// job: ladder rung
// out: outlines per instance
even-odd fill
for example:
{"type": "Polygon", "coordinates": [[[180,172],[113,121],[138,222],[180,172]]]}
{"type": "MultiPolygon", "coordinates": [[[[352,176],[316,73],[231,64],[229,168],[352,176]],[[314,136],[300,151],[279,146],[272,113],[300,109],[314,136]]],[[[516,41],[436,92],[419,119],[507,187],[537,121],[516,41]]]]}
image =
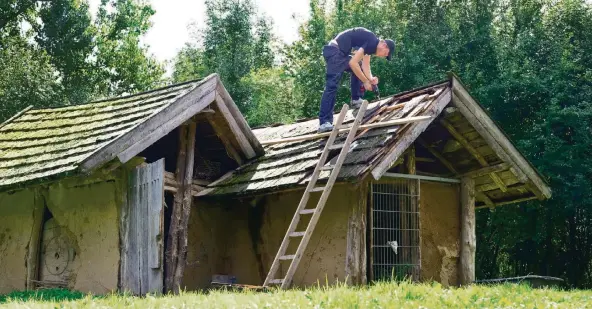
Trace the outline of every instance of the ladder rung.
{"type": "Polygon", "coordinates": [[[341,144],[335,144],[330,146],[329,148],[330,150],[341,149],[344,145],[344,143],[339,143],[341,144]]]}
{"type": "Polygon", "coordinates": [[[284,255],[286,256],[282,256],[278,259],[283,260],[292,260],[297,256],[293,255],[284,255]]]}
{"type": "Polygon", "coordinates": [[[305,235],[305,232],[292,232],[291,234],[290,232],[290,237],[301,237],[305,235]]]}
{"type": "Polygon", "coordinates": [[[325,189],[325,187],[316,187],[312,189],[311,188],[310,192],[317,192],[324,191],[325,189]]]}
{"type": "Polygon", "coordinates": [[[283,283],[284,279],[273,279],[269,281],[271,282],[269,283],[274,284],[279,284],[283,283]]]}
{"type": "Polygon", "coordinates": [[[348,125],[339,125],[341,126],[337,126],[337,128],[338,130],[349,129],[352,127],[348,125]]]}
{"type": "Polygon", "coordinates": [[[321,170],[331,170],[336,166],[334,165],[328,165],[321,167],[321,170]]]}
{"type": "Polygon", "coordinates": [[[316,207],[315,209],[305,209],[300,211],[300,214],[310,214],[315,212],[316,211],[316,207]]]}

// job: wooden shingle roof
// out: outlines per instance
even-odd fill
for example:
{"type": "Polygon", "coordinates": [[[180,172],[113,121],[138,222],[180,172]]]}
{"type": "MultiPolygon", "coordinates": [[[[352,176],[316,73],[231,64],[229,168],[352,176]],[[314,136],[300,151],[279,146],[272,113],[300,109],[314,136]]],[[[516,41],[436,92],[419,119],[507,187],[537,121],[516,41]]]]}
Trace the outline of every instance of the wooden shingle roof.
{"type": "MultiPolygon", "coordinates": [[[[209,190],[205,191],[202,195],[247,194],[255,192],[278,190],[303,185],[307,183],[323,149],[326,138],[314,140],[284,143],[265,146],[265,155],[246,165],[242,166],[230,175],[211,185],[209,190]]],[[[450,100],[450,83],[446,81],[432,86],[410,92],[404,93],[375,102],[369,104],[363,123],[371,123],[398,119],[412,116],[437,115],[437,102],[444,107],[450,100]]],[[[383,158],[388,155],[390,147],[403,137],[410,125],[395,125],[390,127],[369,129],[365,134],[352,143],[352,151],[345,160],[338,176],[338,181],[358,178],[380,163],[383,158]]],[[[316,133],[318,126],[318,119],[280,126],[255,129],[254,133],[261,142],[316,133]]],[[[350,110],[344,122],[346,124],[353,122],[356,115],[357,110],[350,110]]],[[[322,171],[319,179],[322,181],[328,179],[329,171],[322,171]]],[[[339,135],[335,143],[343,142],[347,134],[343,133],[339,135]]],[[[326,164],[333,164],[339,149],[329,155],[334,158],[326,164]]]]}
{"type": "Polygon", "coordinates": [[[117,157],[121,162],[125,162],[138,153],[210,104],[216,101],[216,108],[224,104],[225,117],[230,118],[237,114],[240,121],[232,121],[242,138],[245,149],[248,153],[245,157],[250,158],[263,151],[233,102],[222,104],[223,97],[229,97],[215,73],[201,80],[188,82],[137,94],[92,102],[87,104],[45,109],[28,109],[15,116],[0,126],[0,189],[21,185],[42,179],[60,177],[80,171],[87,172],[117,157]]]}

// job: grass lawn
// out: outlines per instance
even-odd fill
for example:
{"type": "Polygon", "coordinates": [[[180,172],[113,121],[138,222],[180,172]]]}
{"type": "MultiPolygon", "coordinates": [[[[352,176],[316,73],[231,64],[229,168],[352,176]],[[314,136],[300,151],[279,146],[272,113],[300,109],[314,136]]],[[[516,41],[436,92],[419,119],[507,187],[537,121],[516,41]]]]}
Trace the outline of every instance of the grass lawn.
{"type": "Polygon", "coordinates": [[[275,291],[265,293],[261,292],[238,292],[216,291],[208,293],[183,293],[177,296],[148,297],[135,297],[117,294],[101,296],[86,295],[59,290],[49,290],[35,294],[28,292],[0,296],[0,308],[96,308],[119,307],[146,308],[592,308],[592,290],[579,290],[565,291],[549,289],[534,289],[527,285],[520,285],[472,286],[465,288],[448,289],[436,284],[381,283],[361,288],[342,286],[326,288],[322,287],[305,290],[275,291]]]}

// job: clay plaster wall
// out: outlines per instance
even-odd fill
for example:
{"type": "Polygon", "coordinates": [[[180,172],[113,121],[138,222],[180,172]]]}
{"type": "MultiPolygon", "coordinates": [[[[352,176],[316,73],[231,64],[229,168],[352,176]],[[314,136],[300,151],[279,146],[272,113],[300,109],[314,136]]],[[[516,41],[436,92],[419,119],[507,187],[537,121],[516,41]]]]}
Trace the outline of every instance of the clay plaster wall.
{"type": "Polygon", "coordinates": [[[446,286],[458,284],[458,270],[460,226],[460,198],[458,185],[421,181],[420,210],[421,268],[421,280],[426,281],[436,280],[446,286]]]}
{"type": "Polygon", "coordinates": [[[69,287],[76,290],[102,294],[117,290],[119,262],[119,211],[121,203],[121,196],[117,187],[117,182],[111,180],[85,185],[64,184],[60,183],[50,186],[46,194],[46,204],[60,228],[62,233],[66,235],[75,252],[72,258],[72,265],[68,267],[71,274],[69,280],[69,287]]]}
{"type": "Polygon", "coordinates": [[[35,203],[35,195],[33,190],[20,190],[20,191],[9,193],[0,193],[0,294],[6,293],[16,290],[24,290],[26,286],[27,271],[26,260],[28,250],[28,246],[31,236],[33,221],[33,214],[35,203]]]}
{"type": "MultiPolygon", "coordinates": [[[[208,285],[213,274],[228,274],[236,277],[237,283],[258,285],[262,284],[289,225],[303,191],[293,191],[264,196],[258,199],[241,201],[236,199],[220,200],[215,203],[200,199],[195,201],[189,225],[189,240],[188,264],[185,274],[184,283],[188,289],[204,288],[208,285]]],[[[358,202],[358,191],[349,186],[335,186],[327,202],[294,277],[293,286],[312,286],[318,281],[322,284],[345,280],[345,271],[348,221],[352,204],[358,202]]],[[[289,262],[283,262],[279,270],[282,274],[288,269],[289,262]]],[[[320,195],[315,193],[308,205],[315,205],[320,195]]],[[[291,254],[297,251],[293,241],[287,252],[291,254]]],[[[304,231],[308,218],[304,220],[297,230],[304,231]]]]}

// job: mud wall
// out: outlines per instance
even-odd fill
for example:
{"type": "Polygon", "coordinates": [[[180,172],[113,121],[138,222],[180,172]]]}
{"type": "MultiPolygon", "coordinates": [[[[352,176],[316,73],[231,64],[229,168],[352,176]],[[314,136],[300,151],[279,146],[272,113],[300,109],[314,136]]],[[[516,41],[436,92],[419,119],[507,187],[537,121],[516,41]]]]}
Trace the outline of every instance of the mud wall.
{"type": "Polygon", "coordinates": [[[420,207],[421,271],[421,280],[426,281],[436,280],[446,286],[458,284],[458,268],[460,233],[460,203],[459,186],[455,184],[449,184],[421,181],[421,187],[420,207]]]}
{"type": "Polygon", "coordinates": [[[118,220],[120,205],[119,192],[115,180],[86,185],[58,184],[50,186],[46,195],[46,204],[55,221],[68,241],[73,250],[73,256],[70,256],[71,264],[67,266],[69,275],[67,279],[70,288],[81,291],[102,294],[117,290],[119,262],[119,224],[118,220]]]}
{"type": "Polygon", "coordinates": [[[20,190],[20,191],[9,193],[0,193],[0,294],[8,293],[14,290],[22,290],[26,289],[27,269],[26,260],[33,223],[33,212],[35,204],[35,195],[33,190],[20,190]]]}
{"type": "MultiPolygon", "coordinates": [[[[235,275],[237,283],[258,285],[262,284],[289,225],[302,195],[302,191],[292,191],[246,200],[231,199],[209,202],[204,199],[197,199],[192,210],[189,226],[189,240],[188,264],[185,274],[184,283],[187,289],[207,288],[213,274],[235,275]]],[[[358,191],[346,186],[336,186],[327,202],[294,277],[293,285],[298,286],[332,283],[345,280],[348,220],[352,204],[358,202],[358,191]]],[[[297,231],[304,231],[309,216],[304,216],[297,231]]],[[[289,262],[285,260],[280,267],[281,274],[288,270],[289,262]]],[[[314,205],[321,194],[314,194],[308,205],[314,205]]],[[[288,249],[288,254],[293,254],[296,250],[295,241],[288,249]]]]}

